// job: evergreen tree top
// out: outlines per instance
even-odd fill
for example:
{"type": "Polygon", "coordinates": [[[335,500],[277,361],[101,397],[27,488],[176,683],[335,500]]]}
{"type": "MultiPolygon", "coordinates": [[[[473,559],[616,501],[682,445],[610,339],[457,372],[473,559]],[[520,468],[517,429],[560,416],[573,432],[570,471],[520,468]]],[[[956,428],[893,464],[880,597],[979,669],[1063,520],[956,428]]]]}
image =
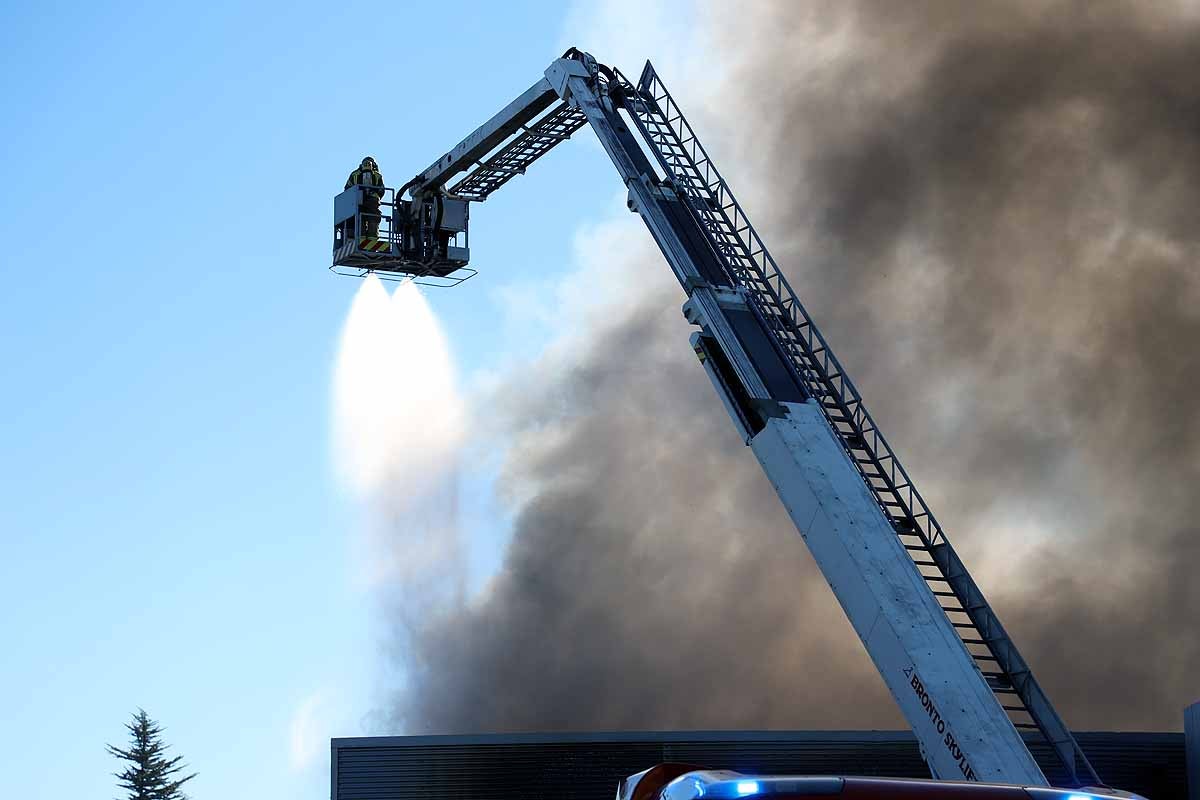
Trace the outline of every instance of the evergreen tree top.
{"type": "Polygon", "coordinates": [[[130,746],[125,749],[106,744],[107,752],[129,764],[113,775],[118,778],[118,785],[127,791],[127,800],[187,800],[180,787],[197,775],[193,773],[182,777],[176,776],[187,767],[181,763],[183,756],[168,758],[165,754],[167,747],[161,739],[163,728],[140,708],[130,722],[125,725],[130,734],[130,746]]]}

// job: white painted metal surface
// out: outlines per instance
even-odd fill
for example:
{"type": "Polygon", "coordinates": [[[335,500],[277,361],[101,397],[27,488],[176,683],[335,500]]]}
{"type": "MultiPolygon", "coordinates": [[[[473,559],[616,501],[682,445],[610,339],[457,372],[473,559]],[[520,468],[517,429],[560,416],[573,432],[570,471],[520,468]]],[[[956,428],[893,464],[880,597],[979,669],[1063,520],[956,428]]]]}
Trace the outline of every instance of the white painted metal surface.
{"type": "Polygon", "coordinates": [[[1044,776],[979,673],[968,652],[926,586],[815,403],[785,404],[789,416],[772,419],[751,441],[752,448],[900,708],[920,740],[935,777],[1047,785],[1044,776]]]}

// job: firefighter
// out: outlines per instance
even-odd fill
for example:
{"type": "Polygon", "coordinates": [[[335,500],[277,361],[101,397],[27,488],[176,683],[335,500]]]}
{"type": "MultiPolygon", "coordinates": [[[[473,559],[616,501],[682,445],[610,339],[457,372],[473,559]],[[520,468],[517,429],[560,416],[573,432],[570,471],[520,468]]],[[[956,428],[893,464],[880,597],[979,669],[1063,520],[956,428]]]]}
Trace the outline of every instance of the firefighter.
{"type": "Polygon", "coordinates": [[[367,187],[362,196],[362,200],[359,209],[363,222],[363,235],[373,238],[377,236],[380,217],[380,202],[384,194],[383,188],[384,184],[382,176],[374,159],[369,156],[363,159],[359,167],[350,174],[345,185],[346,190],[355,185],[367,187]]]}

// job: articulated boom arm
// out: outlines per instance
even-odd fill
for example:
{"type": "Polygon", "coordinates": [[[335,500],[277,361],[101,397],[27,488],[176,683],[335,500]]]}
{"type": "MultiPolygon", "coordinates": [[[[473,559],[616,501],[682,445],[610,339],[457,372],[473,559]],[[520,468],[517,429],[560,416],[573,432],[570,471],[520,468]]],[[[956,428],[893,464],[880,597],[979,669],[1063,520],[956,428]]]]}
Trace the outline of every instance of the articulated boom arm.
{"type": "Polygon", "coordinates": [[[425,193],[441,191],[447,181],[463,171],[471,170],[470,174],[450,187],[447,194],[473,201],[482,201],[511,178],[524,172],[531,163],[583,126],[587,120],[582,114],[565,102],[557,102],[559,98],[547,79],[543,78],[486,123],[414,179],[412,190],[415,197],[425,193]],[[518,135],[484,162],[479,160],[519,131],[518,135]],[[534,118],[553,104],[557,106],[550,112],[533,123],[534,118]]]}
{"type": "Polygon", "coordinates": [[[590,124],[628,189],[628,206],[641,216],[687,295],[683,313],[697,328],[691,343],[735,425],[760,462],[916,736],[935,777],[1045,785],[1048,779],[1029,749],[1037,749],[1057,785],[1100,785],[1098,777],[1028,668],[865,407],[858,392],[775,263],[677,105],[648,62],[637,84],[573,49],[546,69],[545,77],[407,185],[417,206],[432,197],[479,202],[585,124],[590,124]],[[448,190],[445,184],[465,172],[448,190]]]}

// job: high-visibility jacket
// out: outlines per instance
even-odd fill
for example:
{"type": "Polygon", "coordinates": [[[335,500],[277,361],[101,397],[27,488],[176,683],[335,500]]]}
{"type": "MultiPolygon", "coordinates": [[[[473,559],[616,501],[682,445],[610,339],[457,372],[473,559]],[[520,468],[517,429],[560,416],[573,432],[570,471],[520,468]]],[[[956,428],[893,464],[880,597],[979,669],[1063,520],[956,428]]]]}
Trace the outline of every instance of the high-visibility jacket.
{"type": "Polygon", "coordinates": [[[378,199],[383,197],[383,190],[384,184],[382,176],[380,172],[376,170],[364,170],[360,168],[353,171],[347,180],[344,188],[348,190],[351,186],[360,185],[367,187],[379,187],[377,188],[368,188],[366,194],[374,197],[378,199]]]}

